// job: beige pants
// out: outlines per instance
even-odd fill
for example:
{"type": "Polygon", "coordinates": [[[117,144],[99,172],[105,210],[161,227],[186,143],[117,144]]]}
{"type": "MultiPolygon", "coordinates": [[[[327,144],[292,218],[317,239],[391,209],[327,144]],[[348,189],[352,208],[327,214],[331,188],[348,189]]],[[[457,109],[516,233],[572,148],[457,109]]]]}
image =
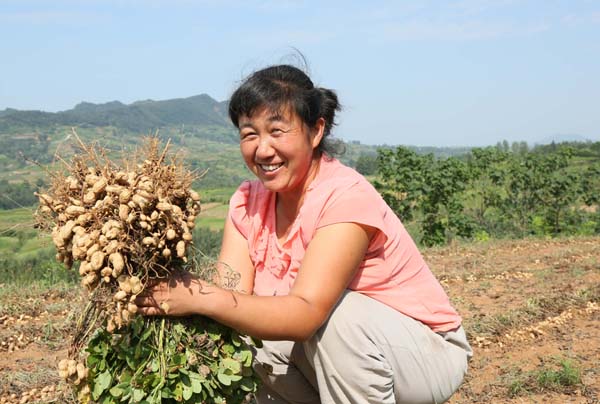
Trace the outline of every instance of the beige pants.
{"type": "Polygon", "coordinates": [[[462,328],[442,334],[435,333],[427,326],[371,298],[356,292],[345,292],[328,320],[311,339],[303,343],[296,343],[288,341],[263,341],[263,348],[257,350],[254,368],[264,382],[256,396],[258,404],[272,404],[321,403],[325,404],[360,403],[386,404],[391,403],[441,403],[447,400],[459,387],[467,370],[467,364],[472,352],[462,328]]]}

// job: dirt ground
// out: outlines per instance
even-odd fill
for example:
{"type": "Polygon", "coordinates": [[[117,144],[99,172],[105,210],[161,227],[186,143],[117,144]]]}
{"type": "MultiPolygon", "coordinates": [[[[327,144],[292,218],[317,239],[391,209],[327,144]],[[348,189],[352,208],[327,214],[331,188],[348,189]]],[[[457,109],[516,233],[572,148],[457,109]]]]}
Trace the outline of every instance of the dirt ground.
{"type": "MultiPolygon", "coordinates": [[[[450,402],[454,404],[469,403],[600,403],[600,237],[575,239],[500,241],[445,247],[425,250],[424,254],[432,269],[444,286],[461,315],[474,351],[468,375],[463,385],[450,402]]],[[[83,304],[84,298],[79,288],[63,290],[46,289],[40,292],[11,290],[9,285],[0,285],[0,403],[65,403],[71,400],[65,388],[60,384],[55,370],[58,360],[66,356],[69,331],[74,325],[76,308],[83,304]]]]}

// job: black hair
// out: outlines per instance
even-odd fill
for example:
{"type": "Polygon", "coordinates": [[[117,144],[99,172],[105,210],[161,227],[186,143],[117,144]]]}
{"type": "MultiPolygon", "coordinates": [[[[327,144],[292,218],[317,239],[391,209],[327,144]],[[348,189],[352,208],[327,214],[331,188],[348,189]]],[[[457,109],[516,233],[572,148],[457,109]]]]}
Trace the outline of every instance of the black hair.
{"type": "Polygon", "coordinates": [[[341,110],[337,95],[333,90],[315,87],[309,76],[300,69],[286,64],[271,66],[255,72],[246,78],[230,98],[228,114],[233,124],[239,129],[239,118],[243,116],[249,117],[259,109],[263,107],[279,112],[282,108],[291,107],[295,112],[308,127],[313,128],[319,118],[323,118],[325,122],[323,138],[317,149],[321,152],[331,155],[340,153],[340,143],[327,138],[335,124],[335,112],[341,110]]]}

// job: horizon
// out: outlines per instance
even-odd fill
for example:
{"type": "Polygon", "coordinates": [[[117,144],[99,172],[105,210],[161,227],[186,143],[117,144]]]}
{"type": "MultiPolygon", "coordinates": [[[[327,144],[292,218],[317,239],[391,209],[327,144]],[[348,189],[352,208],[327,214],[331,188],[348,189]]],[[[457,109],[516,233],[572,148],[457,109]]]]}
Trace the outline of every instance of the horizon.
{"type": "MultiPolygon", "coordinates": [[[[481,145],[448,145],[444,146],[422,145],[408,144],[368,143],[355,139],[351,140],[343,139],[345,143],[356,143],[367,146],[384,147],[402,146],[424,148],[457,148],[455,149],[466,148],[485,147],[496,146],[502,142],[506,141],[510,144],[523,141],[527,142],[529,148],[539,145],[549,144],[553,142],[557,143],[566,142],[578,142],[582,143],[589,142],[598,142],[599,140],[588,139],[576,134],[557,134],[534,142],[523,140],[518,140],[509,141],[506,139],[501,139],[493,144],[481,145]]],[[[203,93],[185,97],[180,97],[172,99],[150,99],[136,100],[129,103],[125,103],[119,100],[112,100],[100,103],[95,103],[83,100],[79,102],[70,108],[58,111],[30,110],[21,110],[8,107],[1,111],[6,111],[11,110],[23,112],[33,112],[56,113],[60,113],[72,110],[81,104],[104,105],[104,104],[117,103],[127,106],[142,102],[156,102],[174,100],[181,100],[205,95],[217,102],[226,102],[229,100],[218,100],[214,98],[209,94],[203,93]]],[[[332,136],[336,137],[334,132],[332,136]]]]}
{"type": "Polygon", "coordinates": [[[115,100],[127,104],[141,100],[183,99],[203,92],[219,101],[227,100],[237,83],[249,73],[266,65],[286,62],[301,65],[303,52],[314,84],[336,90],[344,107],[334,134],[346,142],[359,141],[364,144],[405,144],[426,147],[464,147],[493,145],[502,140],[535,142],[568,135],[600,142],[600,115],[596,112],[600,99],[600,3],[585,0],[544,2],[539,0],[466,0],[412,3],[387,1],[372,3],[334,1],[323,4],[312,1],[240,1],[136,0],[92,0],[81,3],[69,0],[47,3],[41,0],[4,0],[0,5],[0,35],[13,40],[0,44],[4,62],[0,69],[0,109],[35,110],[54,112],[71,109],[80,102],[99,104],[115,100]]]}

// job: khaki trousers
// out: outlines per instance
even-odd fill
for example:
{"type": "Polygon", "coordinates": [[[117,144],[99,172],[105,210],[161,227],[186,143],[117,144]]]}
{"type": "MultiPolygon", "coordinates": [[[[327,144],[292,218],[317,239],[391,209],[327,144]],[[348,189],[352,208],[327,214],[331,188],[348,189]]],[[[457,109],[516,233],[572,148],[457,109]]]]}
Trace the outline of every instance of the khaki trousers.
{"type": "Polygon", "coordinates": [[[435,333],[427,326],[371,298],[356,292],[346,291],[337,304],[328,320],[308,341],[301,343],[286,341],[263,341],[263,347],[256,350],[254,367],[263,382],[256,396],[257,404],[285,404],[316,403],[328,404],[357,403],[389,404],[412,403],[443,403],[457,390],[466,373],[468,359],[473,355],[462,327],[446,333],[435,333]]]}

